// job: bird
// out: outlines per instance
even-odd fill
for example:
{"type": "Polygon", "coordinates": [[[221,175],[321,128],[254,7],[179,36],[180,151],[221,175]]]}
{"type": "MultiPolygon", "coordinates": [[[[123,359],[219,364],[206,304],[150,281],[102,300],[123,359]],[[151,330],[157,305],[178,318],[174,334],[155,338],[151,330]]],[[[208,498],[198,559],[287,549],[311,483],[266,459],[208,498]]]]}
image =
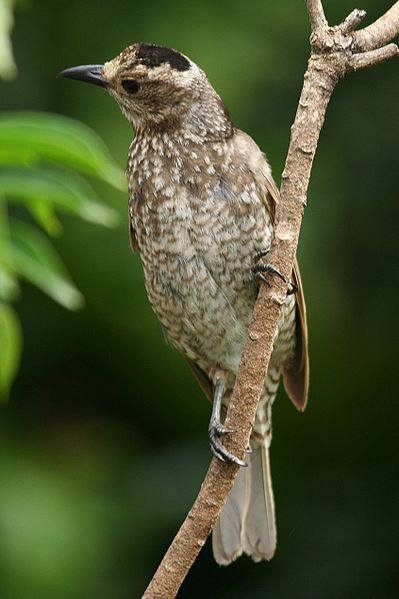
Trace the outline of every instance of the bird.
{"type": "Polygon", "coordinates": [[[202,69],[185,55],[174,49],[151,43],[138,42],[128,46],[119,55],[103,64],[85,65],[62,70],[59,76],[99,85],[114,98],[135,132],[129,151],[127,165],[129,238],[132,249],[139,252],[149,301],[169,341],[186,359],[203,390],[213,404],[208,433],[212,451],[221,460],[238,464],[240,469],[231,492],[214,528],[212,543],[214,558],[219,565],[228,565],[244,553],[256,561],[272,559],[277,539],[274,500],[270,470],[269,451],[272,435],[272,406],[282,377],[288,395],[298,410],[303,411],[307,403],[309,379],[308,339],[306,311],[298,263],[294,264],[291,283],[279,319],[270,362],[245,458],[247,463],[224,448],[223,438],[231,432],[223,424],[260,285],[271,276],[283,276],[266,260],[273,236],[276,207],[279,201],[279,193],[266,158],[252,138],[234,125],[227,108],[202,69]]]}

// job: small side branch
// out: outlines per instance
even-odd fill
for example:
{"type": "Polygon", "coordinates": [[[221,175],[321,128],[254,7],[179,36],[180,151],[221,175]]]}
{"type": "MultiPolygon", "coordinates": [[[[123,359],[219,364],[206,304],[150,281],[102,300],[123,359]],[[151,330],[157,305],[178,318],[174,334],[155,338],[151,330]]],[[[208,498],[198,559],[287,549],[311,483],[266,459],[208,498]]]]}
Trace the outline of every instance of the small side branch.
{"type": "Polygon", "coordinates": [[[354,9],[342,23],[341,26],[341,30],[345,35],[355,30],[360,24],[366,15],[366,11],[357,9],[354,9]]]}
{"type": "Polygon", "coordinates": [[[399,55],[399,49],[397,45],[392,43],[380,48],[371,51],[353,55],[350,60],[350,64],[354,71],[371,67],[386,61],[389,59],[399,55]]]}

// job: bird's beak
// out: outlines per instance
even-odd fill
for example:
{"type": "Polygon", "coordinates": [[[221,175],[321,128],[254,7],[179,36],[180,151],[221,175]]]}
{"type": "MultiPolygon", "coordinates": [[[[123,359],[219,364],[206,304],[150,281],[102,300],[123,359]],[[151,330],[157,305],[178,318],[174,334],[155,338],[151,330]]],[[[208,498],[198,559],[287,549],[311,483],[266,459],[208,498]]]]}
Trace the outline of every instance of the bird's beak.
{"type": "Polygon", "coordinates": [[[108,85],[108,81],[103,77],[102,73],[103,69],[103,65],[85,65],[81,66],[69,68],[62,71],[58,74],[59,77],[75,79],[91,83],[106,88],[108,85]]]}

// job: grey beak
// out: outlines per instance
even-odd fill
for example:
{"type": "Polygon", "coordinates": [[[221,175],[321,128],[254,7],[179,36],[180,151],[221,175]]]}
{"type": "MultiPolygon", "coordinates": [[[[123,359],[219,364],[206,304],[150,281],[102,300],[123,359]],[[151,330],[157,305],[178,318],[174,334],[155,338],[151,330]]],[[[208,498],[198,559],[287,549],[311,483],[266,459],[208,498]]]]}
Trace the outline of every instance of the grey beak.
{"type": "Polygon", "coordinates": [[[81,66],[69,68],[62,71],[58,74],[58,78],[59,77],[79,80],[91,83],[103,87],[108,87],[108,82],[102,75],[103,65],[85,65],[81,66]]]}

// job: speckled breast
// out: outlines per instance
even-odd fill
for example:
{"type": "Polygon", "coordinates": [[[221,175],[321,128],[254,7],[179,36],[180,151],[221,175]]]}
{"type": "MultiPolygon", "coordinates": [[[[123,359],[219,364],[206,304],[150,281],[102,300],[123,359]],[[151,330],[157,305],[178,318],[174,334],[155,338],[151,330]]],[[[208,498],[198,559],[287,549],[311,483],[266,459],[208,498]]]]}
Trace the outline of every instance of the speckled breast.
{"type": "MultiPolygon", "coordinates": [[[[129,209],[131,223],[143,266],[148,296],[154,310],[173,344],[206,371],[218,366],[233,372],[237,369],[256,297],[257,290],[251,271],[256,252],[269,248],[272,230],[270,216],[260,194],[267,193],[258,187],[245,165],[235,164],[229,157],[229,147],[223,147],[226,158],[221,166],[216,156],[209,158],[209,148],[201,161],[197,153],[187,148],[177,156],[164,146],[162,160],[152,145],[144,150],[133,148],[129,163],[130,198],[129,209]]],[[[213,147],[213,154],[218,153],[218,147],[213,147]]]]}

